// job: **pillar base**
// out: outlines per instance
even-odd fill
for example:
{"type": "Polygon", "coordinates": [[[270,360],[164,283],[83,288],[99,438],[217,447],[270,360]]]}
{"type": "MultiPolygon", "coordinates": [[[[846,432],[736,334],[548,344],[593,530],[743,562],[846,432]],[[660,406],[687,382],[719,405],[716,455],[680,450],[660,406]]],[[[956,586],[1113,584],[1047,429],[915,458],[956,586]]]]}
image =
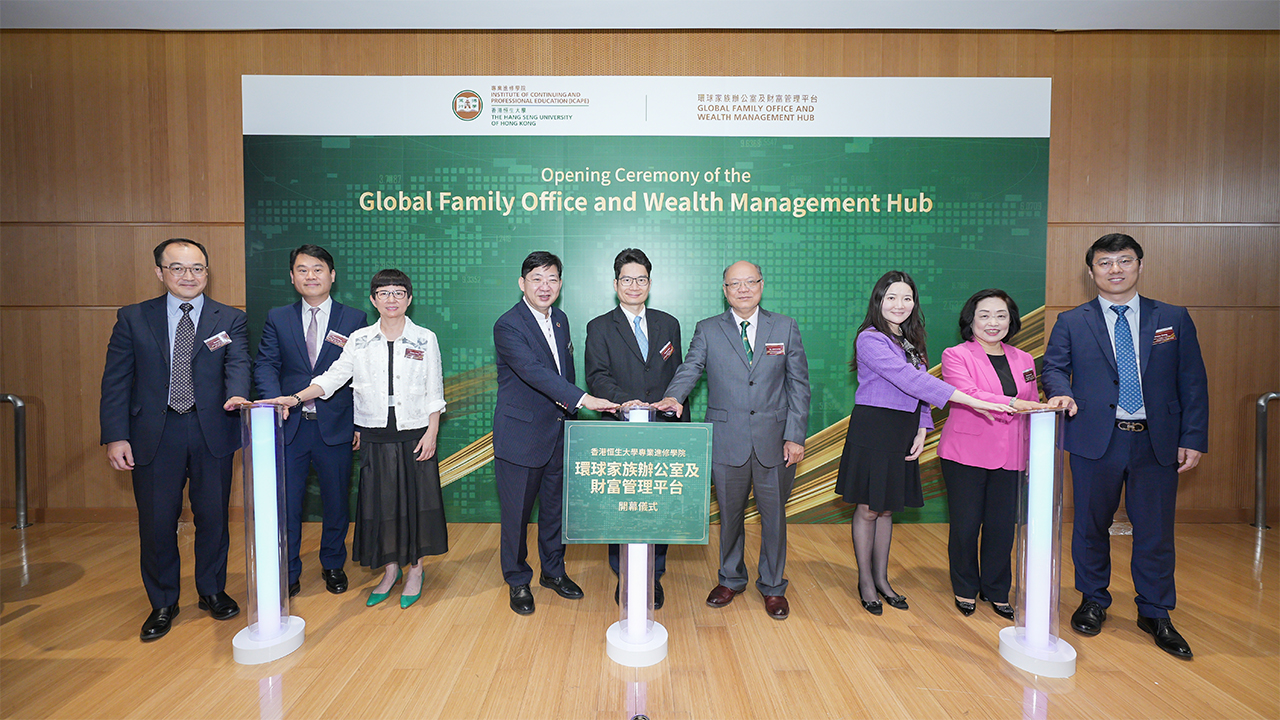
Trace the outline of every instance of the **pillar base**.
{"type": "Polygon", "coordinates": [[[628,667],[649,667],[667,658],[668,642],[668,631],[658,622],[653,623],[649,641],[641,644],[633,644],[626,639],[626,629],[620,621],[609,627],[606,634],[608,656],[619,664],[628,667]]]}
{"type": "Polygon", "coordinates": [[[305,621],[299,616],[290,616],[281,619],[287,621],[280,635],[267,641],[253,640],[250,626],[239,631],[233,638],[233,656],[235,661],[240,664],[250,665],[266,663],[282,658],[302,646],[305,636],[305,621]]]}
{"type": "Polygon", "coordinates": [[[1057,638],[1051,648],[1036,648],[1028,646],[1025,642],[1025,631],[1020,628],[1012,626],[1003,628],[999,633],[999,650],[1002,657],[1016,667],[1025,671],[1042,677],[1065,678],[1074,675],[1076,667],[1076,652],[1072,646],[1061,638],[1057,638]]]}

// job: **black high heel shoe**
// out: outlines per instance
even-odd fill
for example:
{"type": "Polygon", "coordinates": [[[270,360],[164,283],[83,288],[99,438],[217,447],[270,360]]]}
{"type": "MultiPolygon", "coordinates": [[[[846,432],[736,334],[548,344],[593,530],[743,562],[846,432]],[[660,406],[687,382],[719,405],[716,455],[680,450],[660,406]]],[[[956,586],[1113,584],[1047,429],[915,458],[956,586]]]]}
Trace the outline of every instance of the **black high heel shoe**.
{"type": "Polygon", "coordinates": [[[963,601],[957,597],[956,597],[954,601],[956,608],[966,617],[973,615],[976,609],[976,604],[972,601],[963,601]]]}
{"type": "Polygon", "coordinates": [[[985,602],[990,602],[994,612],[1001,617],[1010,620],[1014,620],[1015,614],[1011,604],[1007,603],[997,603],[989,600],[984,594],[980,593],[978,599],[985,602]]]}
{"type": "Polygon", "coordinates": [[[900,595],[890,596],[877,589],[877,593],[884,598],[884,602],[894,608],[900,610],[908,610],[909,606],[904,595],[900,595]]]}

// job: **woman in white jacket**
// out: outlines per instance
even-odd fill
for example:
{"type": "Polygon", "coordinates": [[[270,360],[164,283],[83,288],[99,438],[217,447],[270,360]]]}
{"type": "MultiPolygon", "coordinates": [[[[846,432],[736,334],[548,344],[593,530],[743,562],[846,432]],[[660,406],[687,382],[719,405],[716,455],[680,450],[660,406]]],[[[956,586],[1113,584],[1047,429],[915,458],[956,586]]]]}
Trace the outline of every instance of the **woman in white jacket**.
{"type": "Polygon", "coordinates": [[[436,449],[440,415],[445,409],[441,356],[435,333],[414,323],[404,314],[412,301],[412,281],[400,270],[388,269],[377,272],[371,282],[371,301],[380,314],[379,322],[351,333],[339,358],[307,388],[296,394],[266,401],[294,408],[313,398],[328,397],[351,381],[354,397],[354,418],[361,461],[352,555],[359,564],[384,570],[383,576],[366,603],[369,607],[385,601],[408,565],[400,603],[406,609],[419,599],[423,582],[422,556],[445,554],[448,544],[436,449]]]}

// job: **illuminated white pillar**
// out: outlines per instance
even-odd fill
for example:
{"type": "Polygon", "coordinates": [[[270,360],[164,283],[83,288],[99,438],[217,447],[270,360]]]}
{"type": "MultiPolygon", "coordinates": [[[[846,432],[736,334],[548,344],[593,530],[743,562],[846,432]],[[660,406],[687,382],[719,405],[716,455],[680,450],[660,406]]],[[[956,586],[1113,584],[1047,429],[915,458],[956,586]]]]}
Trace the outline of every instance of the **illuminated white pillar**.
{"type": "MultiPolygon", "coordinates": [[[[620,621],[610,626],[606,633],[608,656],[616,662],[627,667],[646,667],[658,663],[667,656],[668,633],[665,628],[654,620],[653,580],[654,570],[654,549],[652,544],[634,543],[621,546],[619,559],[620,605],[620,621]]],[[[636,407],[626,410],[626,419],[631,422],[650,422],[655,411],[648,407],[636,407]]]]}
{"type": "Polygon", "coordinates": [[[252,402],[241,407],[244,480],[245,551],[248,598],[248,626],[237,633],[233,639],[234,661],[243,664],[260,664],[284,657],[302,645],[305,635],[304,619],[289,614],[289,600],[286,589],[286,555],[283,418],[283,407],[252,402]]]}
{"type": "Polygon", "coordinates": [[[1062,449],[1063,410],[1030,412],[1026,419],[1016,418],[1014,422],[1028,422],[1026,466],[1019,488],[1019,513],[1016,531],[1015,624],[999,631],[999,645],[1001,656],[1018,668],[1044,677],[1069,677],[1075,673],[1076,652],[1070,644],[1058,637],[1058,612],[1060,569],[1060,544],[1063,470],[1065,453],[1062,449]]]}

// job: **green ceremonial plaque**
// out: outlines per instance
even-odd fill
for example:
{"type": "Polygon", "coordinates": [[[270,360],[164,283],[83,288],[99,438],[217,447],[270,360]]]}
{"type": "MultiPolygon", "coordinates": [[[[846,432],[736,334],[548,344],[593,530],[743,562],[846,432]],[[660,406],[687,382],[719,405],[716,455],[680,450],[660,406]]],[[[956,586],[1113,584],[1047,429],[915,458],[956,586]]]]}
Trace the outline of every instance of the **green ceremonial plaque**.
{"type": "Polygon", "coordinates": [[[641,543],[704,544],[708,543],[712,425],[705,423],[566,421],[562,533],[564,543],[641,543]]]}

